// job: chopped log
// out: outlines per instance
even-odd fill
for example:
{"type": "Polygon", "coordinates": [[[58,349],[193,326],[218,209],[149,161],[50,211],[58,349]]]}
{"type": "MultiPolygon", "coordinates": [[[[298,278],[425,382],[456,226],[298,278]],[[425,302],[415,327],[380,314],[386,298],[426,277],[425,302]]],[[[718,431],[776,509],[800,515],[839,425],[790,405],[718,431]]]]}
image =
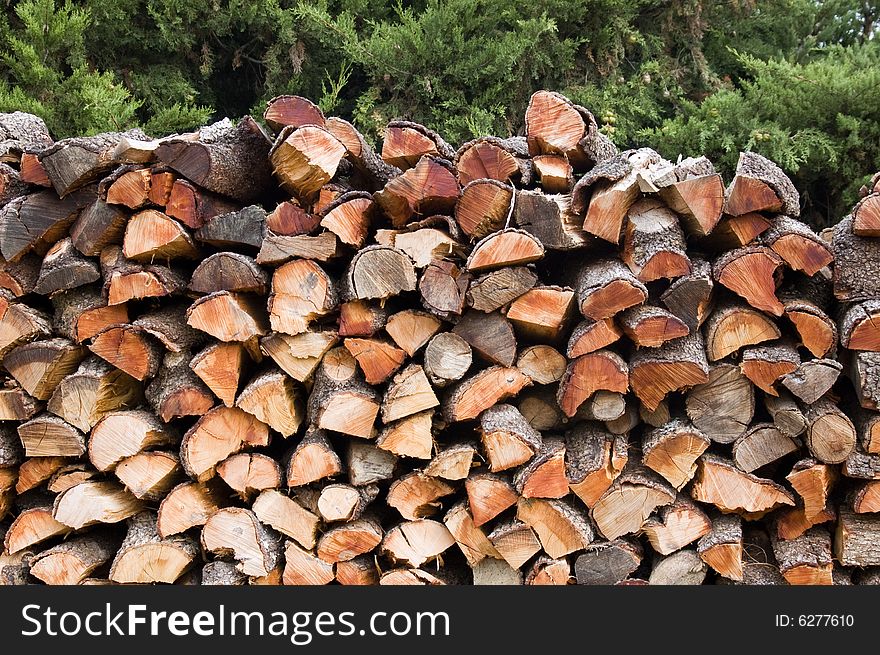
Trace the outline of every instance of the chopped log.
{"type": "Polygon", "coordinates": [[[117,483],[108,481],[87,481],[72,487],[56,496],[52,514],[55,520],[75,530],[99,523],[118,523],[143,510],[143,503],[117,483]]]}
{"type": "Polygon", "coordinates": [[[66,198],[60,200],[56,194],[50,191],[44,191],[15,198],[0,209],[0,254],[7,261],[16,261],[33,249],[38,254],[44,254],[51,244],[63,237],[81,209],[94,200],[94,187],[71,194],[66,198]]]}
{"type": "Polygon", "coordinates": [[[267,576],[279,562],[281,554],[281,539],[279,535],[261,523],[251,510],[231,507],[218,510],[205,523],[201,533],[201,545],[206,551],[222,556],[230,555],[238,562],[237,567],[244,575],[255,576],[267,576]]]}
{"type": "Polygon", "coordinates": [[[613,244],[619,243],[627,213],[640,195],[639,179],[642,171],[659,160],[657,153],[646,148],[626,151],[597,164],[591,171],[577,182],[572,191],[572,208],[575,214],[584,215],[583,230],[613,244]]]}
{"type": "Polygon", "coordinates": [[[8,290],[14,297],[19,298],[33,291],[39,275],[41,263],[40,258],[33,254],[29,254],[14,262],[5,262],[0,265],[0,288],[8,290]]]}
{"type": "Polygon", "coordinates": [[[456,542],[444,524],[428,519],[419,519],[404,522],[390,529],[385,535],[382,541],[381,550],[389,556],[393,561],[406,563],[412,566],[419,566],[438,557],[456,542]]]}
{"type": "Polygon", "coordinates": [[[427,517],[437,512],[441,508],[438,500],[453,493],[455,488],[442,480],[427,475],[421,472],[416,471],[396,479],[387,490],[386,502],[389,506],[395,508],[405,520],[415,520],[427,517]]]}
{"type": "Polygon", "coordinates": [[[160,537],[164,538],[185,532],[191,528],[201,526],[218,510],[227,504],[225,491],[221,489],[221,485],[213,482],[202,483],[192,482],[184,482],[170,490],[162,500],[158,508],[157,531],[160,537]]]}
{"type": "Polygon", "coordinates": [[[318,331],[316,332],[307,332],[297,335],[288,335],[277,333],[273,333],[261,339],[260,344],[261,351],[272,358],[283,371],[299,382],[309,380],[325,354],[337,343],[337,333],[330,331],[318,331]]]}
{"type": "Polygon", "coordinates": [[[620,583],[637,570],[641,563],[643,553],[639,542],[628,539],[616,539],[611,541],[594,543],[582,554],[576,559],[574,569],[578,585],[595,585],[606,586],[620,583]]]}
{"type": "Polygon", "coordinates": [[[299,259],[287,263],[276,270],[272,278],[272,292],[268,303],[270,323],[273,330],[294,335],[307,331],[310,322],[324,316],[335,308],[337,303],[336,292],[331,278],[318,264],[310,260],[299,259]]]}
{"type": "Polygon", "coordinates": [[[880,481],[873,481],[866,482],[853,493],[852,498],[852,509],[859,514],[880,512],[880,481]]]}
{"type": "Polygon", "coordinates": [[[143,329],[136,325],[110,325],[96,335],[89,346],[89,350],[117,368],[123,371],[139,381],[155,377],[162,360],[163,349],[161,344],[143,329]]]}
{"type": "Polygon", "coordinates": [[[803,508],[806,519],[810,519],[823,512],[827,505],[828,497],[832,486],[837,477],[837,471],[830,465],[810,459],[799,460],[793,467],[791,471],[786,477],[803,501],[803,508]]]}
{"type": "Polygon", "coordinates": [[[237,452],[246,445],[267,445],[269,437],[268,426],[243,410],[233,407],[218,406],[210,410],[187,431],[181,442],[181,463],[187,474],[199,481],[209,480],[214,474],[214,467],[229,456],[237,452]]]}
{"type": "Polygon", "coordinates": [[[386,162],[401,169],[406,170],[417,164],[423,155],[434,155],[450,160],[454,157],[454,150],[435,132],[417,123],[403,120],[396,120],[388,123],[384,135],[382,153],[382,159],[386,162]]]}
{"type": "Polygon", "coordinates": [[[309,234],[316,230],[320,224],[320,217],[315,214],[306,212],[295,199],[279,203],[272,212],[267,215],[266,222],[268,233],[280,236],[296,236],[309,234]]]}
{"type": "Polygon", "coordinates": [[[261,126],[250,116],[246,116],[234,125],[227,119],[200,130],[199,140],[188,140],[182,137],[164,140],[156,151],[156,158],[192,182],[212,192],[225,195],[241,202],[248,202],[260,196],[271,183],[271,172],[269,162],[270,139],[261,126]]]}
{"type": "Polygon", "coordinates": [[[486,409],[480,416],[480,429],[482,440],[490,468],[494,472],[506,470],[527,462],[542,448],[541,434],[529,425],[522,414],[513,406],[506,404],[499,404],[486,409]]]}
{"type": "Polygon", "coordinates": [[[733,461],[743,471],[751,473],[798,450],[799,444],[776,428],[776,426],[768,423],[762,423],[753,426],[734,442],[732,450],[733,461]]]}
{"type": "Polygon", "coordinates": [[[97,357],[89,357],[82,362],[75,372],[65,377],[56,388],[48,402],[47,409],[84,432],[88,431],[105,415],[115,410],[136,407],[142,396],[141,389],[136,380],[127,374],[111,366],[97,357]]]}
{"type": "Polygon", "coordinates": [[[505,267],[486,274],[476,279],[471,281],[467,294],[468,304],[476,310],[488,313],[492,312],[510,303],[533,287],[537,281],[535,274],[526,267],[505,267]]]}
{"type": "Polygon", "coordinates": [[[572,504],[562,500],[548,500],[521,498],[517,503],[517,519],[532,528],[537,536],[544,551],[552,558],[561,558],[573,552],[587,548],[592,541],[594,536],[588,517],[572,504]]]}
{"type": "Polygon", "coordinates": [[[286,474],[286,482],[289,487],[303,486],[322,479],[336,475],[342,472],[342,464],[340,459],[333,449],[324,430],[311,430],[290,452],[287,457],[286,474]]]}
{"type": "Polygon", "coordinates": [[[697,551],[701,559],[720,575],[729,579],[737,581],[743,581],[743,542],[741,518],[736,515],[723,514],[713,517],[711,523],[711,531],[701,538],[697,545],[697,551]]]}
{"type": "Polygon", "coordinates": [[[182,225],[162,212],[150,208],[136,213],[127,223],[123,244],[123,252],[126,257],[136,261],[170,260],[179,258],[194,259],[199,258],[199,252],[190,235],[182,225]]]}
{"type": "Polygon", "coordinates": [[[416,287],[416,277],[412,260],[401,251],[391,247],[376,245],[361,249],[352,259],[344,278],[345,295],[348,300],[359,299],[376,299],[383,300],[407,291],[413,291],[416,287]]]}
{"type": "Polygon", "coordinates": [[[266,489],[259,494],[252,504],[252,511],[262,523],[269,526],[280,533],[294,540],[304,548],[313,549],[316,543],[320,518],[297,502],[283,493],[275,489],[266,489]]]}
{"type": "Polygon", "coordinates": [[[422,305],[430,312],[444,318],[459,316],[464,311],[467,291],[471,276],[451,261],[435,259],[424,270],[419,281],[418,287],[422,301],[422,305]]]}
{"type": "Polygon", "coordinates": [[[117,164],[113,158],[113,150],[123,138],[147,140],[147,136],[139,128],[122,133],[103,133],[88,137],[74,137],[58,141],[37,153],[39,160],[58,195],[62,197],[102,177],[117,164]]]}
{"type": "Polygon", "coordinates": [[[541,550],[541,544],[531,527],[518,520],[512,520],[497,525],[488,536],[489,541],[495,549],[512,568],[518,569],[541,550]]]}
{"type": "Polygon", "coordinates": [[[380,384],[388,379],[403,363],[405,359],[405,353],[391,344],[378,339],[367,339],[347,338],[344,344],[346,348],[357,361],[364,374],[367,383],[373,385],[380,384]]]}
{"type": "Polygon", "coordinates": [[[379,410],[378,394],[375,389],[366,385],[358,372],[356,361],[346,349],[337,347],[326,354],[317,372],[314,385],[308,400],[308,416],[311,424],[321,428],[332,430],[359,437],[368,438],[372,435],[374,422],[379,410]]]}
{"type": "Polygon", "coordinates": [[[240,207],[227,199],[197,187],[185,179],[175,179],[173,183],[167,200],[164,204],[166,214],[170,217],[177,219],[189,228],[197,230],[217,216],[235,211],[240,207]]]}
{"type": "Polygon", "coordinates": [[[4,538],[4,553],[13,554],[22,551],[32,546],[61,535],[65,535],[71,532],[71,528],[55,519],[52,511],[51,500],[38,497],[32,500],[32,504],[21,509],[18,515],[9,527],[4,538]]]}
{"type": "Polygon", "coordinates": [[[830,534],[825,528],[811,528],[801,536],[791,540],[773,539],[773,551],[783,577],[792,585],[829,585],[834,584],[832,577],[833,562],[832,557],[832,539],[830,534]]]}
{"type": "Polygon", "coordinates": [[[636,202],[629,208],[621,257],[640,281],[647,282],[663,278],[675,278],[690,274],[692,270],[690,261],[687,256],[684,235],[679,226],[677,216],[660,202],[655,200],[644,199],[636,202]]]}
{"type": "Polygon", "coordinates": [[[465,503],[461,502],[449,509],[444,518],[444,523],[469,564],[473,568],[486,558],[497,559],[501,557],[487,537],[484,531],[477,526],[474,519],[470,514],[465,503]]]}
{"type": "Polygon", "coordinates": [[[671,416],[668,398],[665,398],[654,410],[650,410],[641,403],[639,403],[638,414],[640,419],[645,423],[655,428],[663,426],[671,420],[671,416]]]}
{"type": "Polygon", "coordinates": [[[565,462],[565,443],[562,439],[554,438],[543,439],[540,449],[533,457],[515,472],[513,482],[518,493],[524,498],[561,498],[569,493],[565,462]]]}
{"type": "Polygon", "coordinates": [[[474,464],[473,459],[477,452],[475,444],[468,442],[460,442],[451,444],[440,450],[425,468],[423,472],[427,475],[452,481],[462,480],[466,478],[474,464]]]}
{"type": "Polygon", "coordinates": [[[467,269],[475,274],[509,266],[523,265],[543,259],[545,252],[544,247],[538,239],[527,232],[511,228],[492,233],[480,240],[473,248],[467,262],[467,269]]]}
{"type": "Polygon", "coordinates": [[[572,168],[565,157],[557,155],[539,155],[534,157],[532,161],[537,181],[546,193],[564,193],[571,190],[573,182],[572,168]]]}
{"type": "Polygon", "coordinates": [[[38,277],[32,290],[35,293],[49,295],[89,284],[100,279],[100,272],[96,263],[84,257],[74,246],[72,240],[68,237],[59,241],[49,249],[42,261],[38,277]]]}
{"type": "Polygon", "coordinates": [[[543,90],[534,93],[531,97],[525,115],[525,128],[530,155],[553,154],[565,155],[575,167],[587,166],[590,162],[590,153],[582,145],[582,140],[596,129],[595,118],[585,109],[575,104],[560,94],[543,90]]]}
{"type": "Polygon", "coordinates": [[[570,362],[559,384],[557,398],[559,405],[567,416],[573,417],[580,406],[592,396],[596,391],[603,390],[621,393],[626,393],[629,387],[628,370],[627,363],[617,354],[609,350],[601,350],[578,357],[570,362]]]}
{"type": "Polygon", "coordinates": [[[663,187],[659,190],[659,195],[668,206],[679,215],[688,233],[697,236],[705,236],[712,233],[721,218],[724,201],[724,189],[721,175],[714,173],[691,176],[663,187]]]}
{"type": "Polygon", "coordinates": [[[455,206],[455,218],[458,225],[465,234],[476,239],[481,239],[492,233],[505,227],[514,202],[514,191],[511,186],[493,179],[478,179],[469,183],[463,188],[460,198],[455,206]]]}
{"type": "Polygon", "coordinates": [[[588,319],[579,323],[571,332],[566,351],[567,356],[571,359],[594,352],[614,343],[624,334],[611,317],[596,320],[588,319]]]}
{"type": "Polygon", "coordinates": [[[319,540],[316,552],[321,559],[329,563],[335,563],[352,560],[359,556],[369,553],[376,549],[383,540],[384,533],[380,524],[373,518],[369,517],[361,518],[332,528],[323,534],[319,540]]]}
{"type": "Polygon", "coordinates": [[[840,342],[842,346],[853,350],[874,351],[880,350],[880,331],[876,326],[875,321],[880,322],[880,300],[870,300],[850,306],[842,316],[839,325],[840,342]]]}
{"type": "Polygon", "coordinates": [[[102,297],[98,289],[88,286],[54,295],[52,301],[55,310],[53,323],[57,332],[78,343],[88,340],[110,325],[129,322],[128,307],[124,304],[108,305],[106,299],[102,297]]]}
{"type": "Polygon", "coordinates": [[[327,585],[335,579],[334,566],[315,556],[310,552],[303,549],[295,543],[288,541],[285,546],[284,553],[285,564],[282,581],[286,585],[327,585]]]}
{"type": "Polygon", "coordinates": [[[558,406],[555,391],[548,387],[534,389],[522,394],[518,400],[517,407],[532,427],[540,431],[562,429],[563,425],[569,420],[558,406]]]}
{"type": "Polygon", "coordinates": [[[28,394],[13,380],[5,380],[0,388],[0,421],[20,420],[26,420],[30,418],[42,408],[42,404],[28,394]]]}
{"type": "Polygon", "coordinates": [[[880,294],[880,279],[872,269],[872,264],[880,254],[880,239],[858,236],[853,233],[853,219],[851,215],[843,218],[834,228],[832,243],[834,259],[833,276],[834,296],[838,301],[855,302],[879,298],[880,294]]]}
{"type": "Polygon", "coordinates": [[[652,513],[659,507],[672,503],[675,499],[675,491],[663,480],[654,474],[637,466],[631,465],[616,478],[612,485],[596,502],[592,508],[591,515],[601,534],[610,540],[639,531],[652,513]]]}
{"type": "Polygon", "coordinates": [[[317,510],[324,521],[331,522],[350,521],[359,518],[369,503],[373,501],[378,493],[378,488],[375,484],[358,488],[347,484],[331,484],[324,487],[321,491],[317,501],[317,510]]]}
{"type": "Polygon", "coordinates": [[[834,541],[834,554],[837,560],[844,566],[880,566],[880,551],[877,546],[880,533],[880,522],[876,515],[860,514],[854,513],[845,507],[841,506],[834,541]]]}
{"type": "Polygon", "coordinates": [[[738,216],[724,215],[710,235],[701,239],[700,244],[710,250],[721,251],[739,248],[754,242],[757,238],[771,227],[771,221],[761,214],[756,212],[749,212],[738,216]]]}
{"type": "Polygon", "coordinates": [[[742,303],[734,301],[719,305],[708,319],[705,330],[706,352],[710,361],[717,361],[747,346],[777,339],[781,336],[780,330],[771,318],[760,312],[754,310],[742,303]]]}
{"type": "Polygon", "coordinates": [[[199,379],[229,408],[234,404],[240,382],[240,378],[245,361],[245,351],[239,343],[224,343],[220,342],[211,344],[194,356],[188,365],[199,379]]]}
{"type": "Polygon", "coordinates": [[[188,288],[198,293],[209,294],[223,290],[234,292],[251,292],[261,295],[265,295],[269,280],[267,275],[252,258],[234,252],[222,252],[213,254],[201,261],[194,271],[188,288]]]}
{"type": "Polygon", "coordinates": [[[848,367],[848,374],[856,393],[856,399],[861,407],[872,410],[880,408],[880,392],[875,381],[880,361],[880,354],[873,352],[856,352],[851,356],[848,367]]]}
{"type": "Polygon", "coordinates": [[[784,376],[781,383],[794,395],[806,403],[814,403],[829,391],[836,381],[843,368],[841,363],[832,359],[814,359],[801,363],[796,370],[784,376]]]}
{"type": "Polygon", "coordinates": [[[649,410],[654,410],[668,393],[707,382],[709,370],[702,336],[698,331],[689,335],[667,342],[660,347],[652,350],[642,349],[635,351],[630,359],[629,382],[636,395],[649,410]]]}
{"type": "Polygon", "coordinates": [[[647,305],[640,305],[626,310],[620,315],[620,325],[624,333],[639,347],[658,347],[667,341],[688,335],[691,331],[686,324],[670,312],[659,307],[647,305]]]}
{"type": "Polygon", "coordinates": [[[600,259],[584,266],[578,271],[576,286],[580,311],[585,317],[598,321],[612,316],[625,309],[642,303],[647,299],[648,293],[646,288],[621,261],[614,259],[600,259]]]}
{"type": "Polygon", "coordinates": [[[386,183],[383,189],[377,192],[374,197],[395,228],[402,227],[411,221],[414,216],[429,216],[436,213],[445,214],[452,210],[459,198],[460,189],[449,162],[443,159],[430,155],[423,155],[415,166],[407,170],[401,175],[393,178],[386,183]]]}
{"type": "Polygon", "coordinates": [[[164,167],[156,166],[151,170],[150,179],[150,186],[147,199],[149,203],[163,207],[169,203],[174,184],[176,180],[176,175],[172,171],[164,169],[164,167]]]}
{"type": "Polygon", "coordinates": [[[783,315],[784,307],[775,294],[776,283],[775,278],[776,271],[783,263],[782,258],[766,246],[747,246],[722,255],[713,264],[713,273],[714,279],[746,300],[752,307],[779,316],[783,315]]]}
{"type": "Polygon", "coordinates": [[[468,505],[472,518],[474,526],[478,528],[492,520],[517,502],[518,495],[510,481],[506,478],[494,473],[472,473],[465,482],[465,488],[468,499],[468,505]]]}
{"type": "Polygon", "coordinates": [[[430,265],[433,261],[464,254],[462,245],[446,232],[457,234],[457,230],[453,230],[454,225],[451,218],[443,216],[435,216],[409,226],[408,231],[378,230],[376,234],[376,241],[381,245],[392,246],[407,254],[413,261],[416,267],[421,269],[430,265]],[[430,226],[441,221],[446,230],[430,226]],[[418,227],[423,225],[430,227],[418,227]]]}
{"type": "Polygon", "coordinates": [[[36,153],[22,152],[21,156],[19,173],[21,181],[30,184],[46,187],[50,187],[51,183],[41,162],[36,153]]]}
{"type": "Polygon", "coordinates": [[[181,469],[178,456],[172,452],[154,451],[137,453],[119,462],[114,472],[116,476],[137,499],[157,501],[162,499],[181,478],[181,469]]]}
{"type": "Polygon", "coordinates": [[[427,460],[431,459],[434,445],[433,434],[433,424],[434,410],[413,414],[389,424],[381,431],[376,440],[376,445],[381,449],[395,455],[427,460]]]}
{"type": "Polygon", "coordinates": [[[777,428],[784,434],[790,437],[797,437],[805,431],[807,426],[806,419],[794,399],[790,394],[784,392],[776,396],[765,395],[764,404],[767,411],[777,428]]]}
{"type": "Polygon", "coordinates": [[[768,230],[761,235],[761,242],[772,248],[786,263],[792,270],[803,271],[806,275],[813,276],[833,261],[833,256],[830,244],[825,243],[811,228],[802,222],[788,216],[778,216],[773,222],[768,230]]]}
{"type": "Polygon", "coordinates": [[[747,520],[754,520],[781,506],[795,504],[793,496],[785,489],[771,480],[760,478],[740,470],[729,460],[706,453],[700,458],[694,483],[691,489],[692,498],[700,502],[713,504],[724,513],[737,513],[747,520]]]}
{"type": "Polygon", "coordinates": [[[393,453],[383,450],[372,444],[351,440],[348,444],[346,463],[346,468],[349,480],[354,486],[363,486],[392,478],[397,458],[393,453]]]}
{"type": "Polygon", "coordinates": [[[659,474],[677,490],[681,490],[692,478],[696,471],[696,461],[711,444],[708,436],[688,422],[681,419],[674,419],[664,425],[645,433],[642,443],[642,464],[659,474]]]}
{"type": "Polygon", "coordinates": [[[472,363],[472,350],[468,342],[458,334],[449,332],[443,332],[432,337],[426,348],[424,358],[424,368],[428,378],[434,386],[443,387],[450,383],[460,379],[466,374],[472,363]]]}
{"type": "Polygon", "coordinates": [[[339,309],[339,336],[350,337],[372,337],[381,329],[385,327],[387,320],[387,313],[384,308],[361,300],[354,300],[340,304],[339,309]]]}
{"type": "Polygon", "coordinates": [[[110,567],[109,580],[120,584],[171,583],[178,579],[193,563],[200,551],[194,538],[187,536],[177,536],[166,539],[160,537],[156,529],[156,514],[152,512],[142,512],[128,519],[128,531],[110,567]]]}
{"type": "Polygon", "coordinates": [[[566,358],[555,349],[546,345],[535,345],[523,349],[517,357],[516,366],[536,384],[550,384],[558,381],[563,377],[566,367],[566,358]]]}
{"type": "Polygon", "coordinates": [[[452,333],[464,339],[478,356],[490,363],[508,367],[513,366],[516,358],[517,343],[512,324],[499,312],[486,313],[475,311],[468,311],[453,328],[452,333]]]}
{"type": "Polygon", "coordinates": [[[880,456],[866,453],[857,445],[855,449],[850,453],[844,461],[841,467],[841,473],[847,477],[865,480],[869,480],[880,479],[880,456]]]}
{"type": "Polygon", "coordinates": [[[385,329],[394,342],[411,357],[435,335],[440,329],[442,324],[440,320],[428,313],[416,310],[404,310],[388,318],[385,329]]]}
{"type": "Polygon", "coordinates": [[[248,501],[256,494],[268,489],[275,489],[281,486],[281,470],[279,464],[269,456],[257,453],[243,453],[231,456],[216,466],[217,474],[232,490],[236,491],[242,500],[248,501]]]}
{"type": "Polygon", "coordinates": [[[85,355],[85,349],[63,338],[54,338],[49,340],[26,343],[15,347],[4,356],[2,361],[4,367],[28,394],[39,400],[48,400],[64,377],[75,371],[85,355]]]}
{"type": "Polygon", "coordinates": [[[754,152],[741,152],[735,176],[727,190],[724,209],[725,213],[737,216],[750,212],[761,212],[782,213],[796,218],[800,213],[800,201],[798,192],[783,171],[771,161],[754,152]]]}
{"type": "Polygon", "coordinates": [[[202,331],[223,342],[246,342],[267,334],[269,330],[265,307],[248,296],[224,291],[220,291],[198,298],[186,312],[187,325],[202,331]]]}
{"type": "Polygon", "coordinates": [[[501,401],[516,395],[525,387],[531,385],[531,380],[517,369],[498,366],[492,366],[456,384],[445,397],[443,404],[443,416],[449,423],[477,418],[481,412],[501,401]]]}
{"type": "Polygon", "coordinates": [[[650,517],[645,522],[642,529],[654,550],[661,555],[668,555],[700,539],[711,531],[711,523],[708,516],[695,504],[684,496],[679,496],[674,503],[660,508],[656,516],[650,517]]]}
{"type": "Polygon", "coordinates": [[[85,463],[74,463],[60,468],[52,474],[46,485],[47,490],[52,493],[60,493],[82,482],[88,481],[97,477],[98,473],[85,463]]]}
{"type": "Polygon", "coordinates": [[[705,260],[697,258],[691,258],[692,270],[690,274],[681,277],[673,281],[660,297],[663,304],[691,330],[697,330],[709,316],[714,284],[711,273],[711,267],[705,260]]]}
{"type": "Polygon", "coordinates": [[[875,237],[880,236],[880,194],[874,192],[862,198],[854,207],[852,213],[853,219],[852,230],[855,235],[865,237],[875,237]]]}
{"type": "Polygon", "coordinates": [[[850,419],[835,405],[827,397],[816,401],[804,408],[804,414],[808,424],[805,443],[811,454],[817,459],[827,464],[837,464],[843,462],[855,449],[857,438],[855,427],[850,419]]]}
{"type": "Polygon", "coordinates": [[[382,419],[383,423],[388,423],[435,407],[440,404],[434,393],[422,367],[416,364],[411,364],[393,378],[386,391],[381,405],[382,419]]]}
{"type": "Polygon", "coordinates": [[[611,434],[597,424],[584,422],[565,433],[565,474],[572,492],[580,498],[591,509],[603,494],[607,491],[623,470],[627,462],[626,440],[611,434]]]}
{"type": "Polygon", "coordinates": [[[340,242],[357,247],[363,246],[376,209],[372,196],[365,192],[350,192],[342,195],[325,208],[320,224],[339,238],[340,242]]]}
{"type": "Polygon", "coordinates": [[[214,404],[214,399],[209,388],[196,377],[190,368],[190,356],[188,351],[182,352],[166,352],[156,376],[145,389],[145,396],[150,405],[159,417],[166,422],[178,417],[191,416],[203,416],[214,404]]]}
{"type": "Polygon", "coordinates": [[[117,546],[108,535],[98,533],[75,536],[34,556],[30,563],[30,574],[45,583],[51,585],[78,585],[97,569],[113,558],[117,546]]]}
{"type": "Polygon", "coordinates": [[[489,179],[507,182],[512,178],[519,177],[523,183],[529,183],[531,172],[525,139],[521,137],[502,139],[494,137],[482,137],[463,144],[456,154],[454,161],[460,184],[464,186],[477,179],[489,179]]]}
{"type": "Polygon", "coordinates": [[[802,506],[798,506],[784,511],[778,516],[775,522],[775,537],[785,540],[797,539],[814,526],[836,520],[837,514],[833,506],[829,504],[814,516],[808,518],[802,506]]]}
{"type": "Polygon", "coordinates": [[[27,457],[59,456],[64,457],[78,457],[84,454],[86,450],[86,440],[82,432],[59,417],[47,413],[43,413],[28,421],[18,425],[18,434],[27,457]]]}
{"type": "Polygon", "coordinates": [[[278,369],[266,371],[253,378],[241,392],[236,400],[235,405],[254,416],[259,420],[278,432],[284,437],[289,437],[297,432],[304,418],[304,410],[300,394],[293,381],[278,369]]]}
{"type": "Polygon", "coordinates": [[[743,350],[740,367],[744,375],[756,386],[770,396],[777,396],[778,392],[774,385],[780,380],[785,380],[801,366],[801,359],[795,347],[788,342],[782,341],[762,346],[750,347],[743,350]]]}
{"type": "Polygon", "coordinates": [[[306,98],[293,95],[283,95],[272,98],[268,103],[263,117],[269,127],[276,132],[289,125],[297,128],[307,125],[313,125],[324,127],[326,121],[323,113],[319,107],[306,98]]]}
{"type": "Polygon", "coordinates": [[[109,246],[101,251],[101,267],[109,305],[123,304],[130,300],[169,296],[183,289],[185,285],[179,275],[167,267],[158,265],[140,265],[125,259],[119,246],[109,246]]]}
{"type": "Polygon", "coordinates": [[[683,549],[672,554],[655,560],[647,584],[668,586],[673,585],[699,585],[703,583],[708,569],[707,565],[700,559],[695,550],[689,549],[683,549]]]}
{"type": "MultiPolygon", "coordinates": [[[[7,480],[9,485],[14,484],[15,492],[19,495],[36,488],[48,480],[62,467],[67,463],[68,459],[60,457],[39,457],[27,459],[19,466],[17,480],[13,477],[7,480]]],[[[2,471],[15,473],[13,469],[0,469],[2,471]]]]}
{"type": "Polygon", "coordinates": [[[47,316],[42,312],[22,303],[13,303],[0,296],[0,356],[3,356],[20,344],[42,338],[48,338],[51,334],[51,325],[47,316]]]}
{"type": "Polygon", "coordinates": [[[566,329],[572,313],[574,290],[553,286],[538,286],[530,289],[513,301],[507,312],[507,317],[519,331],[527,338],[539,341],[557,342],[566,329]]]}
{"type": "Polygon", "coordinates": [[[567,251],[588,247],[593,241],[592,237],[582,229],[582,219],[571,210],[571,196],[558,194],[548,196],[538,191],[517,191],[512,218],[515,225],[536,237],[548,250],[567,251]]]}
{"type": "Polygon", "coordinates": [[[246,247],[260,248],[266,232],[266,222],[267,214],[263,208],[254,204],[238,210],[219,214],[213,217],[198,228],[194,235],[196,240],[223,249],[246,247]]]}

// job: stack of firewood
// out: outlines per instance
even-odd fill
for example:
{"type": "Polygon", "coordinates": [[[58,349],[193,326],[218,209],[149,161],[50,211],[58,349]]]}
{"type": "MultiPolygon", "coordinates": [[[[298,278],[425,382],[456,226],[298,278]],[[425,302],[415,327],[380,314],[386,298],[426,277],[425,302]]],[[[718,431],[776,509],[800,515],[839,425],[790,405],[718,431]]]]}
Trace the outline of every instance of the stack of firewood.
{"type": "Polygon", "coordinates": [[[377,153],[347,121],[327,117],[309,100],[284,95],[268,104],[264,127],[251,117],[157,140],[135,131],[53,141],[40,118],[21,113],[0,115],[0,375],[0,578],[4,583],[355,584],[696,584],[706,582],[842,584],[880,580],[880,503],[880,177],[838,227],[819,236],[800,220],[798,191],[775,163],[745,152],[728,186],[705,157],[669,161],[647,148],[617,152],[589,112],[557,94],[541,91],[528,104],[525,137],[475,139],[455,149],[429,128],[406,121],[391,122],[377,153]]]}

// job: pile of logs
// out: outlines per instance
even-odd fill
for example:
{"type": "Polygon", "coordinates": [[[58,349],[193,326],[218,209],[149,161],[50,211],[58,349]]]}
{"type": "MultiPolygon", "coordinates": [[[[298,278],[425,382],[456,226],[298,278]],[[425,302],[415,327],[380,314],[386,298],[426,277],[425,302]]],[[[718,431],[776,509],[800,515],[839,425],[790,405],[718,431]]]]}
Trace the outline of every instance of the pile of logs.
{"type": "Polygon", "coordinates": [[[285,95],[270,102],[263,120],[221,121],[193,133],[153,139],[138,130],[53,141],[40,118],[18,112],[0,115],[0,540],[0,578],[4,583],[351,584],[844,584],[880,582],[880,176],[849,216],[821,235],[799,220],[800,196],[782,170],[759,154],[744,152],[728,185],[704,156],[668,161],[649,148],[618,152],[586,109],[543,90],[530,99],[524,137],[481,137],[455,149],[429,128],[403,120],[390,123],[378,152],[345,120],[327,117],[307,99],[285,95]]]}

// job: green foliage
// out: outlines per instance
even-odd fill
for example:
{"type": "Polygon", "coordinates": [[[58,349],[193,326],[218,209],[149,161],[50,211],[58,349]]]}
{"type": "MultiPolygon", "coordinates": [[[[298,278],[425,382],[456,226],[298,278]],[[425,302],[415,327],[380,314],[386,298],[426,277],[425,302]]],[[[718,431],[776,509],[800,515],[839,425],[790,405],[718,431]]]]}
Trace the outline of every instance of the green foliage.
{"type": "Polygon", "coordinates": [[[140,125],[153,135],[182,131],[226,115],[261,114],[270,97],[297,93],[315,100],[325,111],[351,119],[371,140],[378,141],[388,119],[405,118],[425,123],[454,143],[479,135],[522,133],[524,109],[532,92],[543,87],[560,91],[594,112],[605,132],[621,147],[652,145],[668,157],[703,152],[730,174],[740,149],[755,149],[779,161],[805,192],[806,209],[816,222],[834,221],[853,202],[859,181],[879,167],[878,154],[877,41],[874,35],[880,8],[863,0],[394,0],[9,0],[0,18],[0,111],[22,109],[43,115],[57,137],[140,125]]]}

